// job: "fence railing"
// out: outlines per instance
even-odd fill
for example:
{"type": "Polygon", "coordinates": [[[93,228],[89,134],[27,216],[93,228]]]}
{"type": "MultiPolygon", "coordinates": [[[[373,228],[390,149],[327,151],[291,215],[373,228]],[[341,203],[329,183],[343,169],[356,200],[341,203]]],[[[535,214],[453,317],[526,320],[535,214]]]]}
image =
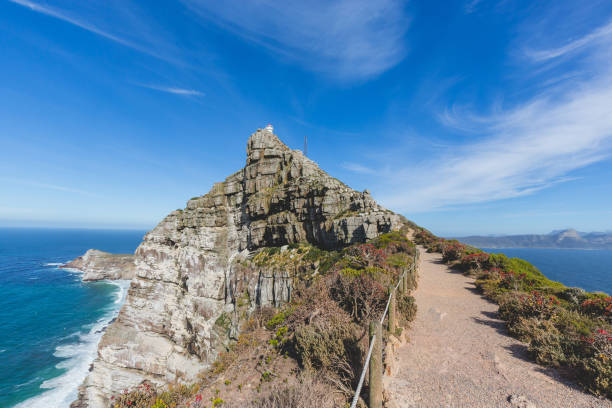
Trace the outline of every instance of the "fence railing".
{"type": "Polygon", "coordinates": [[[415,248],[415,254],[412,265],[403,271],[395,285],[389,287],[389,295],[387,300],[385,309],[380,320],[371,322],[369,329],[370,344],[366,358],[354,396],[350,407],[355,408],[359,399],[367,371],[370,373],[369,384],[369,408],[382,408],[382,401],[382,328],[385,318],[389,313],[388,325],[387,329],[391,332],[395,332],[395,309],[396,297],[395,293],[401,286],[403,294],[407,292],[408,284],[407,278],[409,273],[415,274],[419,259],[419,253],[418,248],[415,248]]]}

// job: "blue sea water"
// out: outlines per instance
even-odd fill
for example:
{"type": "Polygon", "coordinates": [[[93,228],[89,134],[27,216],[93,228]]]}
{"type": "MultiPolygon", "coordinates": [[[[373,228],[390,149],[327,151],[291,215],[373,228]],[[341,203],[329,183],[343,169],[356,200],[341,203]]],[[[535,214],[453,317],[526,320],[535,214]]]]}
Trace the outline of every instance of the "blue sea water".
{"type": "Polygon", "coordinates": [[[591,292],[601,291],[612,295],[612,251],[606,250],[547,249],[532,248],[481,248],[490,253],[502,253],[510,257],[517,257],[528,261],[538,268],[542,273],[552,280],[558,281],[570,287],[579,287],[591,292]]]}
{"type": "Polygon", "coordinates": [[[102,282],[82,283],[80,274],[73,271],[58,269],[58,265],[81,255],[90,247],[116,253],[132,253],[140,243],[145,231],[30,229],[0,228],[0,349],[0,407],[66,407],[76,398],[78,386],[85,376],[96,354],[97,344],[105,327],[116,315],[127,291],[128,282],[102,282]]]}

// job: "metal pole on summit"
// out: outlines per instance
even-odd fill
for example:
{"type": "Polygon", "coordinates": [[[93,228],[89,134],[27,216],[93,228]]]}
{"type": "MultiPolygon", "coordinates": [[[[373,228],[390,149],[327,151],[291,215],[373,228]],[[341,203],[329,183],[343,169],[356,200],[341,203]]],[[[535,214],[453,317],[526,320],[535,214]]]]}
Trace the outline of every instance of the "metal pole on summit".
{"type": "Polygon", "coordinates": [[[305,135],[304,140],[304,154],[306,157],[308,153],[307,136],[307,135],[305,135]]]}

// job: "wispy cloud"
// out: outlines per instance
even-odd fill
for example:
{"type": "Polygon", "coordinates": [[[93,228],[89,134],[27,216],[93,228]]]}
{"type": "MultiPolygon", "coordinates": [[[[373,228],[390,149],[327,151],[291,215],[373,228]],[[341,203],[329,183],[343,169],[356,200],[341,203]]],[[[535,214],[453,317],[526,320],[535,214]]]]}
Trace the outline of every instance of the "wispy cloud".
{"type": "Polygon", "coordinates": [[[612,67],[601,63],[612,49],[612,43],[598,40],[608,35],[611,26],[607,25],[580,39],[552,49],[537,52],[541,59],[564,55],[588,44],[595,44],[587,55],[581,55],[580,62],[593,73],[586,78],[566,77],[528,99],[508,109],[497,103],[485,114],[474,113],[472,109],[456,107],[446,110],[440,117],[442,123],[459,130],[473,133],[476,141],[444,150],[425,162],[387,172],[383,178],[388,183],[377,191],[385,205],[400,211],[428,211],[529,195],[558,184],[574,181],[571,172],[589,165],[612,157],[612,67]]]}
{"type": "Polygon", "coordinates": [[[51,190],[70,193],[74,193],[88,196],[93,197],[99,197],[99,195],[88,191],[76,188],[59,185],[48,183],[43,183],[36,181],[24,179],[7,177],[0,177],[0,182],[5,182],[33,188],[51,190]]]}
{"type": "Polygon", "coordinates": [[[141,87],[172,94],[184,96],[203,96],[204,94],[197,90],[184,88],[174,87],[162,86],[147,84],[135,84],[141,87]]]}
{"type": "Polygon", "coordinates": [[[356,163],[345,162],[340,166],[347,170],[357,173],[364,174],[376,174],[376,170],[373,169],[360,164],[356,163]]]}
{"type": "Polygon", "coordinates": [[[525,54],[532,59],[539,62],[545,61],[561,57],[574,52],[601,41],[610,41],[612,38],[612,21],[607,24],[581,37],[571,41],[559,47],[541,50],[534,50],[528,49],[525,54]]]}
{"type": "Polygon", "coordinates": [[[165,61],[172,62],[178,62],[178,60],[168,52],[168,43],[163,40],[163,36],[155,34],[150,22],[144,23],[140,20],[141,16],[131,11],[134,7],[130,4],[91,0],[86,2],[68,3],[57,1],[57,7],[29,0],[8,0],[11,2],[28,8],[35,12],[43,14],[63,21],[127,47],[165,61]],[[129,27],[129,31],[117,32],[117,27],[129,27]],[[163,49],[167,51],[163,53],[159,51],[163,49]]]}
{"type": "Polygon", "coordinates": [[[466,14],[474,13],[479,5],[483,0],[469,0],[464,6],[464,10],[466,14]]]}
{"type": "Polygon", "coordinates": [[[297,62],[307,69],[326,72],[334,77],[353,80],[373,77],[396,65],[406,54],[405,37],[410,21],[406,11],[406,2],[401,0],[343,0],[330,2],[323,0],[307,2],[292,0],[281,2],[266,0],[247,2],[236,0],[217,2],[201,0],[182,0],[198,17],[221,26],[250,41],[263,46],[276,54],[297,62]]]}
{"type": "Polygon", "coordinates": [[[406,211],[429,210],[442,207],[506,199],[532,194],[556,184],[573,180],[566,176],[569,172],[610,157],[612,141],[612,82],[610,77],[592,84],[566,96],[563,100],[549,99],[543,96],[512,110],[481,118],[480,123],[486,122],[485,131],[493,135],[479,142],[469,144],[442,155],[418,168],[410,168],[388,175],[395,187],[383,199],[386,205],[406,211]],[[397,193],[399,185],[409,182],[410,188],[403,189],[404,193],[397,193]]]}

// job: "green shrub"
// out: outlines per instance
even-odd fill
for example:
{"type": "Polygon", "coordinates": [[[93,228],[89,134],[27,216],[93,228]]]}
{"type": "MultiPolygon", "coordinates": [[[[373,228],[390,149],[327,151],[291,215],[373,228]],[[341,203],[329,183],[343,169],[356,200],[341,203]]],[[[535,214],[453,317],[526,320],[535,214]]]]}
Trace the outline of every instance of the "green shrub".
{"type": "Polygon", "coordinates": [[[324,325],[318,321],[309,325],[303,325],[297,328],[295,332],[295,347],[300,364],[305,368],[319,370],[321,369],[334,371],[335,366],[340,362],[354,360],[352,355],[357,350],[357,339],[353,332],[351,325],[338,320],[328,322],[324,325]]]}
{"type": "Polygon", "coordinates": [[[416,316],[417,311],[417,307],[416,302],[414,297],[409,295],[399,295],[397,301],[397,309],[401,317],[406,321],[404,322],[409,322],[413,321],[416,316]]]}
{"type": "Polygon", "coordinates": [[[581,305],[583,301],[587,299],[587,295],[584,289],[571,287],[559,292],[557,296],[561,299],[565,300],[567,302],[575,308],[577,308],[581,305]]]}
{"type": "Polygon", "coordinates": [[[578,361],[578,369],[577,380],[591,392],[595,394],[604,396],[608,398],[612,399],[612,359],[605,360],[598,357],[592,357],[578,361]]]}
{"type": "Polygon", "coordinates": [[[276,314],[264,324],[269,330],[272,330],[276,328],[276,327],[285,323],[288,316],[289,317],[293,312],[293,307],[289,307],[284,310],[276,314]]]}

